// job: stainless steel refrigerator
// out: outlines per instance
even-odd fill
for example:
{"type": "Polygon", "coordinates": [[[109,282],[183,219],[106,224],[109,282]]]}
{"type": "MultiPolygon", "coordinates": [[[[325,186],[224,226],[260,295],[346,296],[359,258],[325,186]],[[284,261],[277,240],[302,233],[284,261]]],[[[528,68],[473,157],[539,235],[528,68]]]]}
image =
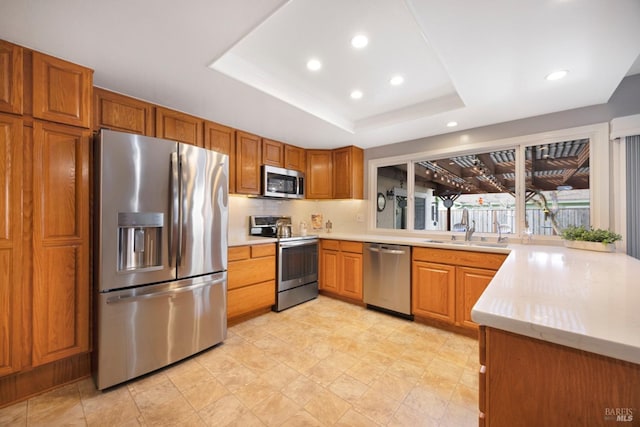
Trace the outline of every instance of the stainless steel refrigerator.
{"type": "Polygon", "coordinates": [[[94,377],[98,389],[103,389],[157,369],[189,356],[223,341],[227,333],[226,315],[228,196],[228,155],[172,141],[106,130],[102,130],[95,140],[95,260],[94,267],[95,285],[96,351],[94,357],[94,377]]]}

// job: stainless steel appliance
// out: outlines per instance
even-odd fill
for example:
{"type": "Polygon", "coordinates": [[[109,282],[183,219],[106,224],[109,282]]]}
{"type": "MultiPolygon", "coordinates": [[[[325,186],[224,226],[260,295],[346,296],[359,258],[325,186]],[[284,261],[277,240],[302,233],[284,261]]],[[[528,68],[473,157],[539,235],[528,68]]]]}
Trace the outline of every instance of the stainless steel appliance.
{"type": "Polygon", "coordinates": [[[312,235],[301,236],[288,232],[282,233],[282,230],[291,230],[291,217],[265,216],[250,216],[249,234],[258,236],[271,237],[277,237],[277,274],[276,303],[272,309],[278,312],[318,297],[318,247],[319,241],[318,236],[312,235]]]}
{"type": "Polygon", "coordinates": [[[170,364],[223,341],[227,335],[226,314],[228,198],[228,156],[197,147],[166,140],[106,130],[102,130],[96,139],[95,272],[96,293],[95,304],[97,348],[94,369],[94,377],[98,388],[103,389],[170,364]]]}
{"type": "Polygon", "coordinates": [[[272,197],[298,199],[304,198],[304,173],[298,171],[281,168],[268,165],[262,165],[262,195],[268,197],[272,197]]]}
{"type": "Polygon", "coordinates": [[[399,316],[412,319],[411,309],[410,256],[410,246],[370,243],[366,243],[364,247],[363,262],[364,269],[363,282],[363,299],[369,308],[379,309],[399,316]]]}

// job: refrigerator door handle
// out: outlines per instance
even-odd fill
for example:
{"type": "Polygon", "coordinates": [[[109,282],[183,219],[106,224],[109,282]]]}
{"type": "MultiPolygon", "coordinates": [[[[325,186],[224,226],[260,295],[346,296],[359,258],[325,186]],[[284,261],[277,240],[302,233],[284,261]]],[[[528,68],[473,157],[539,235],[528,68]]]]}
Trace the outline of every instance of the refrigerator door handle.
{"type": "Polygon", "coordinates": [[[178,202],[176,202],[180,210],[180,222],[176,223],[179,230],[179,235],[177,259],[178,271],[183,265],[183,258],[186,254],[187,224],[188,219],[187,217],[188,207],[187,193],[189,190],[187,187],[187,183],[188,179],[185,175],[186,170],[183,168],[187,167],[185,163],[185,157],[181,151],[178,156],[179,162],[179,180],[180,192],[178,202]]]}
{"type": "Polygon", "coordinates": [[[170,196],[169,205],[170,221],[169,242],[169,262],[171,266],[177,264],[173,257],[177,257],[177,263],[180,264],[180,256],[179,247],[180,237],[179,214],[179,176],[178,153],[176,152],[171,153],[170,186],[170,196]]]}
{"type": "Polygon", "coordinates": [[[226,276],[209,281],[196,283],[186,286],[156,292],[152,292],[141,294],[137,294],[120,295],[108,298],[106,302],[110,304],[130,302],[154,298],[172,296],[183,292],[192,291],[216,285],[226,281],[226,276]]]}

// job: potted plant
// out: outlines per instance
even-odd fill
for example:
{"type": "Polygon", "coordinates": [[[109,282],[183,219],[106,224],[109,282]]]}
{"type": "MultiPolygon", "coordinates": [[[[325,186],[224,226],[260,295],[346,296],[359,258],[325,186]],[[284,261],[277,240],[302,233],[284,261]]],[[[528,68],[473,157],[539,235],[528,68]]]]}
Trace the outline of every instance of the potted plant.
{"type": "Polygon", "coordinates": [[[614,242],[622,239],[622,236],[608,230],[588,228],[581,226],[569,226],[562,232],[561,236],[564,240],[565,246],[573,248],[609,252],[615,251],[615,246],[614,242]]]}

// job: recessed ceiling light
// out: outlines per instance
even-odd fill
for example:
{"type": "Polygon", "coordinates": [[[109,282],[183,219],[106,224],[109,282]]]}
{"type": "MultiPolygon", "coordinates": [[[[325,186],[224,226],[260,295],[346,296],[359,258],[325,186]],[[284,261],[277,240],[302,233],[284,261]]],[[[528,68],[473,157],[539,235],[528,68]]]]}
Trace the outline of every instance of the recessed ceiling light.
{"type": "Polygon", "coordinates": [[[363,93],[359,90],[355,90],[351,92],[350,97],[353,99],[360,99],[363,97],[363,93]]]}
{"type": "Polygon", "coordinates": [[[307,62],[307,68],[312,71],[316,71],[320,69],[322,67],[322,63],[317,59],[313,58],[307,62]]]}
{"type": "Polygon", "coordinates": [[[566,70],[559,70],[551,73],[546,76],[545,78],[550,81],[557,80],[564,78],[568,73],[568,71],[566,70]]]}
{"type": "Polygon", "coordinates": [[[404,82],[404,78],[400,75],[395,75],[397,76],[393,76],[390,80],[390,84],[394,86],[396,86],[400,85],[404,82]]]}
{"type": "Polygon", "coordinates": [[[459,124],[455,121],[451,121],[446,124],[447,127],[455,127],[459,124]]]}
{"type": "Polygon", "coordinates": [[[359,34],[352,38],[351,43],[354,48],[360,49],[366,47],[368,44],[368,39],[365,35],[359,34]]]}

